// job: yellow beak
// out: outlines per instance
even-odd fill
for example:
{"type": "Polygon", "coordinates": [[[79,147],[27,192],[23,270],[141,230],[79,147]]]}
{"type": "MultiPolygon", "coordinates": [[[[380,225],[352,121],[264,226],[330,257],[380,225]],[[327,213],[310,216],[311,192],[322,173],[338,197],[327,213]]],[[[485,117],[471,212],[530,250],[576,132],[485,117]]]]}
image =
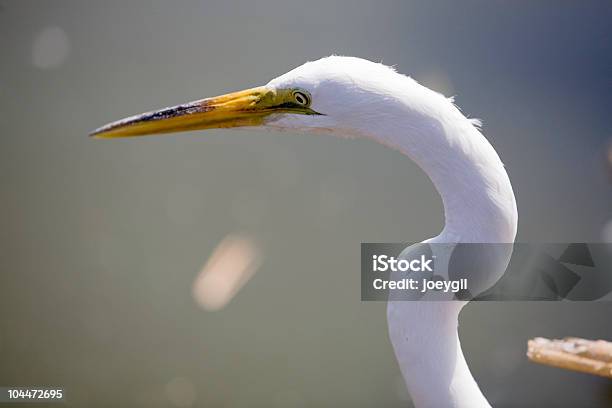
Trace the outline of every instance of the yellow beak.
{"type": "Polygon", "coordinates": [[[303,104],[304,98],[295,99],[295,90],[285,89],[278,90],[265,87],[259,87],[200,100],[134,116],[110,123],[95,130],[90,135],[97,138],[117,138],[206,129],[262,125],[266,117],[274,113],[291,113],[315,115],[319,114],[308,107],[309,103],[303,104]]]}

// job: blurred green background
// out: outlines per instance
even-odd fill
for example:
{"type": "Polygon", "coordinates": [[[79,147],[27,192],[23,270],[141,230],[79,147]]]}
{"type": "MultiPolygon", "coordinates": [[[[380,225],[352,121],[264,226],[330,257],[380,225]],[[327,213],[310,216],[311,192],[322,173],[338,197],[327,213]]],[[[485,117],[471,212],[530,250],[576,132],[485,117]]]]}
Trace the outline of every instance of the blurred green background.
{"type": "MultiPolygon", "coordinates": [[[[504,160],[518,197],[520,242],[612,241],[610,172],[612,126],[612,6],[611,2],[395,1],[289,1],[108,2],[0,0],[0,173],[2,178],[0,240],[0,385],[55,385],[65,387],[69,406],[200,407],[411,406],[387,337],[385,304],[360,302],[359,242],[415,242],[438,234],[443,224],[441,201],[423,171],[400,154],[368,141],[349,141],[311,135],[216,131],[127,140],[91,140],[87,132],[107,122],[143,111],[262,84],[304,62],[332,54],[353,55],[387,63],[448,96],[455,95],[465,114],[484,119],[484,132],[504,160]],[[261,250],[261,268],[224,309],[204,311],[192,297],[193,282],[213,250],[229,233],[248,237],[261,250]]],[[[465,355],[484,393],[495,406],[611,406],[612,384],[607,380],[530,364],[525,359],[526,340],[532,336],[612,338],[611,303],[492,303],[469,304],[462,312],[460,330],[465,355]]]]}

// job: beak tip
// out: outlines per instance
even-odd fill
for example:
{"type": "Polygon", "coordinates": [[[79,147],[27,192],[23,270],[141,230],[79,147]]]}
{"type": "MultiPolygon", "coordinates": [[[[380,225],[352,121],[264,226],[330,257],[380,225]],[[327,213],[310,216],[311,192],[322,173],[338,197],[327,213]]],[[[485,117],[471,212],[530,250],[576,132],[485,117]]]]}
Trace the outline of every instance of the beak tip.
{"type": "Polygon", "coordinates": [[[110,129],[108,124],[104,126],[100,127],[90,132],[89,131],[88,137],[92,139],[102,139],[109,138],[108,133],[110,129]]]}

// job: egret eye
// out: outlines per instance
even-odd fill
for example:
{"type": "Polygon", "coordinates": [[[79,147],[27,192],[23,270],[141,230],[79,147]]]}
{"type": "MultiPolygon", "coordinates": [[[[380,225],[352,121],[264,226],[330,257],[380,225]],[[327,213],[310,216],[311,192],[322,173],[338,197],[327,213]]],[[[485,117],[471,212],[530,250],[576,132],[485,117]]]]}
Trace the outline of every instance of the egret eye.
{"type": "Polygon", "coordinates": [[[310,97],[305,91],[297,90],[293,92],[293,97],[296,103],[302,106],[308,106],[310,103],[310,97]]]}

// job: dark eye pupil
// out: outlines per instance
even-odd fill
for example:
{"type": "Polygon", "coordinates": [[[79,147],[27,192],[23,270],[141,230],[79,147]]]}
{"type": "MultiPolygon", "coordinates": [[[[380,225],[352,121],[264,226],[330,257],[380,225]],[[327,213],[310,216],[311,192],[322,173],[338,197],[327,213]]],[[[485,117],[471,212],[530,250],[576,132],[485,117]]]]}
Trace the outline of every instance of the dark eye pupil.
{"type": "Polygon", "coordinates": [[[296,92],[294,96],[295,96],[295,100],[300,104],[304,105],[307,103],[307,99],[306,96],[301,93],[297,92],[296,92]]]}

